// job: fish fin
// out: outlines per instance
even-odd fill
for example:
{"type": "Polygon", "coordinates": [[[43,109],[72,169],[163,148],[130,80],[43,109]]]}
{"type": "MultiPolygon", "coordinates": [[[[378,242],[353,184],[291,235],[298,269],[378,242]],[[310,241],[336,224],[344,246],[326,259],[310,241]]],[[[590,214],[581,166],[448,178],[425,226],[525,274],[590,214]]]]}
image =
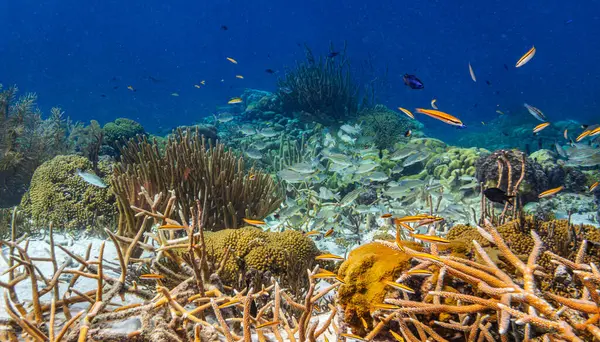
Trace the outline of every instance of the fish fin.
{"type": "Polygon", "coordinates": [[[513,198],[516,196],[506,196],[506,201],[509,205],[513,206],[514,205],[512,199],[513,198]]]}

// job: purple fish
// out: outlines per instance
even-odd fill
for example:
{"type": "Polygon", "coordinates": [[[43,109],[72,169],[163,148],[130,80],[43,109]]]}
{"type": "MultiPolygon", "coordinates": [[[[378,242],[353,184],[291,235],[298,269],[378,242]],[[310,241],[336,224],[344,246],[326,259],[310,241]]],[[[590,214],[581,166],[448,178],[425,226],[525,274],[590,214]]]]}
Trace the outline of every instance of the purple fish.
{"type": "Polygon", "coordinates": [[[414,75],[405,74],[403,77],[404,82],[405,84],[413,89],[423,89],[424,87],[423,83],[414,75]]]}

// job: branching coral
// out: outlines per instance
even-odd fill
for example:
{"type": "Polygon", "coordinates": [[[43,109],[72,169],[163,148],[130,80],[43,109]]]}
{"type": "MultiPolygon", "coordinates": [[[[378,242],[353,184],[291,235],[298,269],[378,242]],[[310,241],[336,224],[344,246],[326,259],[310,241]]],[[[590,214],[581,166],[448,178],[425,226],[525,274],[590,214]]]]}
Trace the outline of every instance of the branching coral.
{"type": "MultiPolygon", "coordinates": [[[[166,192],[173,189],[179,194],[180,209],[185,220],[191,219],[191,210],[196,200],[207,201],[207,210],[204,217],[204,226],[209,230],[217,230],[227,228],[239,228],[243,223],[242,218],[264,218],[278,207],[281,202],[277,187],[271,176],[253,168],[246,170],[244,160],[235,156],[231,151],[227,151],[223,144],[218,143],[214,146],[207,144],[197,131],[179,129],[168,141],[164,153],[160,153],[156,142],[149,142],[146,137],[139,137],[137,141],[131,140],[121,151],[122,159],[115,169],[112,183],[122,217],[119,232],[131,237],[137,230],[140,220],[135,218],[131,205],[150,210],[145,200],[139,193],[142,187],[152,193],[166,192]]],[[[160,206],[166,205],[166,199],[162,200],[160,206]]]]}
{"type": "Polygon", "coordinates": [[[358,88],[354,83],[350,71],[350,67],[345,55],[345,47],[336,58],[322,57],[316,60],[311,50],[306,47],[306,61],[297,64],[295,69],[287,73],[285,78],[278,80],[279,93],[285,112],[304,112],[315,121],[325,124],[335,123],[351,119],[359,110],[359,96],[358,88]]]}
{"type": "Polygon", "coordinates": [[[441,255],[436,248],[432,248],[431,254],[426,254],[386,241],[377,241],[383,245],[406,253],[419,262],[396,280],[401,283],[420,276],[414,271],[426,269],[433,271],[433,275],[427,278],[415,294],[404,294],[384,300],[389,306],[382,307],[372,315],[378,323],[364,339],[371,340],[381,333],[385,327],[398,331],[408,341],[422,341],[429,340],[444,341],[462,335],[465,340],[496,341],[527,341],[535,337],[543,339],[573,341],[585,341],[600,337],[600,328],[598,324],[600,300],[597,295],[600,273],[594,263],[586,264],[583,258],[589,245],[584,241],[580,246],[574,261],[552,255],[553,262],[560,264],[577,279],[583,291],[581,297],[566,297],[541,292],[539,288],[540,278],[550,278],[537,264],[543,250],[543,242],[534,230],[530,234],[533,244],[531,252],[524,260],[512,251],[495,228],[488,224],[477,230],[486,240],[495,245],[504,261],[511,265],[511,271],[500,268],[495,260],[496,256],[485,250],[477,241],[473,241],[474,248],[482,262],[480,263],[458,257],[441,255]]]}
{"type": "MultiPolygon", "coordinates": [[[[51,228],[49,257],[43,260],[53,262],[54,274],[51,279],[42,279],[45,285],[40,287],[35,263],[41,262],[29,256],[26,238],[17,239],[17,230],[13,229],[11,240],[0,241],[0,246],[9,248],[9,282],[0,284],[5,289],[4,305],[13,323],[17,325],[23,337],[36,341],[217,341],[223,339],[227,341],[251,341],[254,334],[262,341],[269,329],[280,342],[284,337],[289,341],[317,341],[331,326],[338,330],[332,320],[338,310],[330,305],[330,312],[323,322],[313,318],[314,313],[326,294],[338,287],[339,283],[317,291],[314,276],[319,268],[308,271],[309,287],[301,301],[297,301],[273,279],[269,287],[248,287],[234,292],[220,284],[219,271],[208,264],[201,218],[205,212],[199,203],[193,210],[191,224],[181,223],[170,218],[174,213],[176,199],[173,195],[168,198],[167,210],[161,213],[153,209],[149,212],[136,207],[136,211],[145,221],[170,224],[179,227],[188,236],[182,239],[170,239],[171,232],[160,230],[150,238],[159,246],[143,243],[144,226],[131,238],[107,232],[117,248],[120,271],[116,277],[109,276],[104,255],[105,243],[101,245],[97,259],[90,259],[89,247],[86,256],[75,255],[65,248],[58,246],[80,265],[78,269],[71,269],[65,264],[58,266],[51,228]],[[150,266],[153,278],[158,283],[155,290],[143,290],[133,278],[132,270],[140,263],[150,266]],[[32,306],[25,307],[14,288],[25,280],[31,280],[32,306]],[[156,261],[166,257],[187,271],[179,274],[163,274],[164,270],[156,267],[156,261]],[[76,290],[74,284],[83,277],[97,280],[97,286],[84,293],[76,290]],[[140,326],[130,331],[113,329],[114,325],[127,320],[136,320],[140,326]],[[65,273],[73,275],[66,290],[58,289],[58,278],[65,273]],[[146,249],[151,255],[143,259],[136,259],[131,256],[136,248],[146,249]],[[144,301],[125,305],[117,304],[119,298],[134,296],[144,301]],[[73,303],[89,303],[83,311],[73,315],[73,303]],[[187,249],[185,255],[176,256],[169,251],[183,247],[187,249]],[[51,303],[44,303],[39,299],[46,293],[52,293],[51,303]],[[166,283],[175,281],[176,285],[170,287],[166,283]]],[[[142,192],[149,208],[158,208],[163,193],[151,197],[146,191],[142,192]]],[[[3,334],[16,342],[16,330],[10,325],[4,325],[3,334]]]]}

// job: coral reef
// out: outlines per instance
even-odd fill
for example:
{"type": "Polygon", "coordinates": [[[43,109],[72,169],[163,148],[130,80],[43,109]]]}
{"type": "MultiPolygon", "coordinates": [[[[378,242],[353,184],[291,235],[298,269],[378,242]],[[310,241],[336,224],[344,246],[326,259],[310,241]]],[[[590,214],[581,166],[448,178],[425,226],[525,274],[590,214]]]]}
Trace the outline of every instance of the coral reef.
{"type": "MultiPolygon", "coordinates": [[[[121,150],[121,161],[115,168],[112,182],[121,215],[119,232],[129,236],[134,235],[141,223],[140,218],[135,218],[131,206],[144,207],[146,200],[137,192],[142,187],[153,193],[175,190],[180,196],[182,216],[188,221],[191,216],[190,211],[197,199],[207,202],[207,211],[204,217],[204,226],[209,230],[217,230],[227,228],[239,228],[243,223],[242,218],[262,219],[275,210],[281,202],[277,186],[271,176],[253,168],[246,170],[244,158],[238,158],[230,151],[225,150],[224,145],[219,143],[213,146],[207,143],[198,130],[177,130],[168,140],[164,153],[160,153],[156,141],[152,142],[142,135],[135,140],[130,140],[121,150]]],[[[168,199],[163,198],[162,207],[168,199]]]]}
{"type": "Polygon", "coordinates": [[[333,124],[350,119],[355,116],[359,109],[359,91],[352,78],[349,65],[345,55],[345,47],[336,58],[320,57],[316,60],[311,50],[306,47],[306,61],[296,65],[295,69],[288,71],[284,78],[278,80],[278,95],[281,99],[285,113],[301,112],[314,121],[324,124],[333,124]]]}
{"type": "MultiPolygon", "coordinates": [[[[374,139],[375,146],[380,150],[392,148],[396,142],[408,142],[408,138],[404,137],[407,130],[420,130],[424,126],[416,120],[412,120],[403,115],[393,111],[382,105],[377,105],[370,108],[364,108],[359,112],[357,121],[361,123],[363,135],[374,139]]],[[[413,132],[413,136],[418,136],[417,132],[413,132]]]]}
{"type": "Polygon", "coordinates": [[[35,169],[42,163],[60,153],[64,153],[68,150],[67,137],[67,122],[60,108],[52,108],[50,117],[46,121],[42,119],[40,110],[36,107],[37,95],[29,93],[17,98],[18,90],[16,86],[4,88],[0,84],[0,208],[18,204],[27,187],[35,169]]]}
{"type": "Polygon", "coordinates": [[[145,220],[158,224],[165,221],[178,226],[188,234],[183,240],[169,239],[169,234],[159,230],[150,243],[159,243],[160,249],[141,241],[144,229],[140,229],[132,239],[107,231],[117,251],[118,269],[107,264],[104,241],[100,246],[96,259],[90,259],[90,245],[86,256],[76,255],[63,246],[54,244],[52,227],[49,236],[50,249],[48,257],[43,260],[53,262],[53,275],[42,284],[36,271],[39,260],[32,257],[17,237],[20,233],[14,227],[11,240],[0,240],[0,246],[7,249],[10,268],[8,272],[9,282],[0,282],[5,291],[4,304],[11,322],[2,321],[2,337],[9,341],[17,341],[17,332],[27,340],[44,341],[136,341],[140,342],[161,341],[240,341],[250,341],[257,336],[261,340],[265,339],[264,334],[270,331],[280,340],[315,341],[325,334],[337,312],[336,308],[327,303],[326,295],[339,286],[339,282],[317,291],[314,275],[318,273],[318,267],[308,271],[309,284],[306,293],[301,297],[295,298],[274,279],[265,288],[249,282],[245,288],[234,289],[224,286],[219,277],[219,270],[208,263],[201,220],[203,211],[199,205],[194,211],[190,225],[170,219],[177,205],[175,196],[170,196],[168,209],[162,213],[155,210],[162,195],[157,193],[154,200],[143,190],[151,211],[137,210],[145,220]],[[15,287],[30,280],[31,304],[26,306],[15,287]],[[184,273],[174,273],[160,267],[157,261],[163,257],[182,266],[184,273]],[[57,247],[77,263],[76,268],[66,263],[58,267],[57,247]],[[97,280],[96,286],[80,291],[75,284],[83,277],[97,280]],[[131,254],[137,246],[148,250],[145,259],[134,259],[131,254]],[[170,251],[181,247],[181,243],[188,246],[186,257],[173,255],[170,251]],[[58,288],[59,277],[67,275],[71,278],[66,288],[58,288]],[[330,310],[323,322],[313,316],[315,311],[330,310]],[[144,278],[152,279],[157,285],[143,288],[144,278]],[[120,298],[136,298],[138,302],[118,304],[120,298]],[[152,273],[141,275],[136,269],[149,268],[152,273]],[[41,300],[45,294],[52,294],[48,303],[41,300]],[[175,281],[175,286],[165,285],[175,281]]]}
{"type": "MultiPolygon", "coordinates": [[[[292,230],[286,230],[282,232],[266,232],[254,227],[245,227],[236,229],[227,229],[216,232],[206,232],[205,239],[208,251],[208,258],[214,260],[224,260],[227,253],[229,256],[222,269],[220,276],[225,283],[245,286],[243,277],[249,272],[257,271],[262,274],[268,274],[276,277],[282,285],[295,291],[307,285],[304,271],[313,267],[314,259],[320,252],[310,237],[305,236],[300,232],[292,230]]],[[[271,279],[268,275],[265,279],[271,279]]]]}
{"type": "Polygon", "coordinates": [[[395,279],[410,267],[410,257],[405,253],[386,246],[382,246],[380,243],[372,242],[363,245],[351,251],[348,257],[340,267],[338,274],[344,281],[338,292],[338,300],[344,311],[344,318],[345,322],[355,328],[355,333],[362,335],[366,334],[366,328],[362,323],[362,319],[372,328],[373,320],[371,315],[374,310],[373,304],[382,303],[389,288],[384,282],[386,280],[391,281],[395,279]]]}
{"type": "Polygon", "coordinates": [[[466,176],[467,178],[474,177],[476,171],[475,164],[481,154],[490,153],[486,150],[474,147],[470,148],[451,147],[446,151],[433,157],[427,162],[426,166],[428,173],[433,175],[437,179],[438,179],[449,188],[457,191],[460,184],[461,186],[461,177],[466,176]]]}
{"type": "Polygon", "coordinates": [[[476,177],[479,182],[484,184],[484,188],[493,187],[497,187],[506,190],[511,180],[516,181],[511,176],[511,171],[516,175],[520,174],[524,164],[524,177],[518,188],[519,197],[523,204],[537,199],[538,195],[549,188],[548,178],[545,173],[541,165],[529,158],[525,157],[523,153],[516,150],[499,150],[489,154],[484,154],[476,161],[476,177]]]}
{"type": "MultiPolygon", "coordinates": [[[[75,155],[61,155],[47,161],[38,167],[32,177],[30,188],[23,197],[21,205],[22,209],[37,225],[42,226],[51,222],[58,227],[67,229],[96,227],[101,223],[110,223],[114,221],[116,214],[115,200],[110,188],[100,188],[87,183],[76,174],[76,170],[92,170],[92,164],[88,159],[75,155]]],[[[100,172],[99,176],[110,175],[111,164],[100,162],[99,167],[100,172]]]]}
{"type": "Polygon", "coordinates": [[[541,166],[547,177],[548,181],[548,186],[551,188],[557,187],[563,185],[568,191],[583,191],[586,187],[586,177],[584,173],[573,167],[565,166],[564,161],[560,160],[554,152],[545,149],[541,149],[531,154],[530,158],[541,166]]]}
{"type": "Polygon", "coordinates": [[[128,140],[134,138],[138,135],[145,135],[145,131],[142,125],[135,121],[127,118],[118,118],[112,122],[106,123],[103,128],[105,140],[108,145],[114,147],[118,152],[118,147],[123,143],[128,140]]]}

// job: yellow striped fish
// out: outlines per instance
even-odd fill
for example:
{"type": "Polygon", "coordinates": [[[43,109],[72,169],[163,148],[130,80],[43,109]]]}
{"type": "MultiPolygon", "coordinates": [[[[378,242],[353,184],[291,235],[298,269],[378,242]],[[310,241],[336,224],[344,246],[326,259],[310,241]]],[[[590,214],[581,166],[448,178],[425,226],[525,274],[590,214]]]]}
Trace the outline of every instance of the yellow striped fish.
{"type": "Polygon", "coordinates": [[[589,191],[591,192],[595,190],[598,186],[600,184],[598,181],[594,183],[589,187],[589,191]]]}
{"type": "Polygon", "coordinates": [[[328,253],[329,254],[324,254],[320,255],[315,258],[317,260],[329,260],[331,261],[344,260],[344,258],[340,256],[328,253]]]}
{"type": "Polygon", "coordinates": [[[225,58],[232,63],[234,64],[238,64],[238,62],[234,59],[230,57],[225,58]]]}
{"type": "Polygon", "coordinates": [[[439,237],[430,235],[418,234],[410,234],[410,236],[416,239],[427,242],[432,243],[437,243],[446,244],[450,243],[450,241],[446,239],[439,237]]]}
{"type": "Polygon", "coordinates": [[[536,52],[536,48],[534,47],[532,47],[529,51],[522,56],[517,62],[515,66],[518,68],[524,65],[530,61],[534,56],[536,52]]]}
{"type": "Polygon", "coordinates": [[[243,102],[243,100],[239,97],[233,97],[235,98],[231,98],[228,102],[228,104],[237,104],[243,102]]]}
{"type": "Polygon", "coordinates": [[[165,276],[158,274],[143,274],[138,277],[141,279],[164,279],[165,277],[165,276]]]}
{"type": "Polygon", "coordinates": [[[544,122],[534,127],[533,132],[535,134],[536,134],[550,125],[550,123],[548,122],[544,122]]]}
{"type": "Polygon", "coordinates": [[[413,119],[415,119],[414,115],[408,110],[404,108],[400,107],[397,108],[409,117],[413,119]]]}
{"type": "Polygon", "coordinates": [[[539,194],[538,198],[543,198],[551,196],[563,190],[564,188],[564,186],[561,186],[551,189],[545,191],[540,194],[539,194]]]}
{"type": "Polygon", "coordinates": [[[456,126],[461,127],[461,128],[466,127],[462,122],[461,120],[447,113],[442,112],[437,110],[432,110],[420,108],[416,108],[416,112],[427,115],[431,117],[439,120],[448,124],[456,126]]]}
{"type": "Polygon", "coordinates": [[[186,227],[180,225],[170,224],[166,224],[158,227],[158,229],[163,230],[177,230],[186,229],[186,227]]]}
{"type": "Polygon", "coordinates": [[[386,285],[402,291],[410,293],[415,293],[415,291],[411,288],[407,286],[396,282],[390,281],[384,281],[384,282],[386,285]]]}

